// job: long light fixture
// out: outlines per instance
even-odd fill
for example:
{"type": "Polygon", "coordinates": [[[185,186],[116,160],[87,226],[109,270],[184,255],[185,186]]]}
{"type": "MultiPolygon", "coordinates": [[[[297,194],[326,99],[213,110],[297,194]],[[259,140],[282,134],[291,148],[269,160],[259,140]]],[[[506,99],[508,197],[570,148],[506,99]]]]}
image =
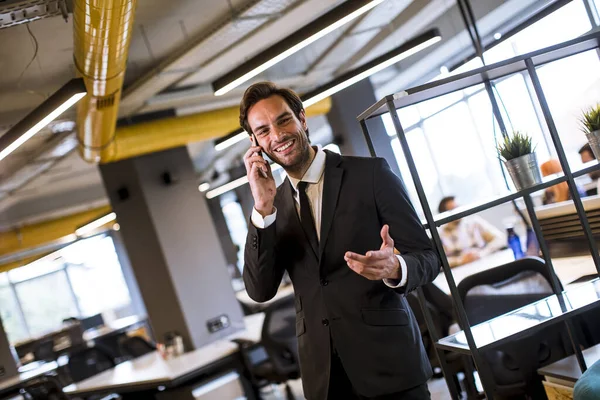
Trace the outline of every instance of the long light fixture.
{"type": "Polygon", "coordinates": [[[3,135],[0,138],[0,161],[5,158],[56,118],[86,95],[86,89],[82,78],[78,78],[72,80],[67,83],[3,135]]]}
{"type": "MultiPolygon", "coordinates": [[[[408,41],[396,48],[353,70],[349,71],[330,82],[321,86],[314,90],[301,96],[304,108],[308,107],[364,79],[429,47],[443,39],[438,29],[432,29],[408,41]]],[[[239,129],[234,131],[222,138],[215,141],[215,151],[221,151],[243,140],[249,136],[244,129],[239,129]]]]}
{"type": "Polygon", "coordinates": [[[212,85],[215,95],[220,96],[228,92],[276,64],[321,38],[372,9],[385,0],[353,0],[342,4],[322,16],[308,25],[295,32],[276,44],[265,50],[237,68],[216,80],[212,85]]]}
{"type": "Polygon", "coordinates": [[[412,39],[411,39],[392,50],[353,70],[349,71],[330,82],[302,96],[303,104],[306,108],[346,88],[383,70],[388,67],[401,61],[429,47],[443,39],[438,29],[432,29],[412,39]]]}
{"type": "Polygon", "coordinates": [[[106,224],[115,220],[116,220],[116,216],[115,212],[111,212],[103,216],[75,230],[76,235],[80,237],[85,235],[106,224]]]}
{"type": "MultiPolygon", "coordinates": [[[[219,196],[229,191],[248,183],[248,179],[246,175],[241,177],[214,189],[207,192],[205,196],[209,199],[219,196]]],[[[272,172],[276,172],[282,168],[279,164],[272,163],[270,165],[272,172]]]]}

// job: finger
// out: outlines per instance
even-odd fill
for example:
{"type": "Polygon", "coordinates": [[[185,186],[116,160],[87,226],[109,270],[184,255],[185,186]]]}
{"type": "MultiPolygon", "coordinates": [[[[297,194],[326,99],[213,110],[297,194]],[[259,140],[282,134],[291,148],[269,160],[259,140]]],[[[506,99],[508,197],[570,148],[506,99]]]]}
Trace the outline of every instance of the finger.
{"type": "Polygon", "coordinates": [[[394,242],[390,235],[389,234],[389,227],[386,223],[382,228],[380,234],[381,234],[382,242],[382,247],[389,247],[393,248],[394,246],[394,242]]]}
{"type": "Polygon", "coordinates": [[[250,158],[254,153],[258,153],[257,154],[261,152],[261,147],[259,146],[251,146],[246,152],[244,155],[244,159],[250,158]]]}
{"type": "Polygon", "coordinates": [[[370,267],[360,263],[351,260],[347,262],[348,267],[356,273],[368,279],[373,280],[380,279],[378,278],[381,274],[379,269],[370,267]]]}

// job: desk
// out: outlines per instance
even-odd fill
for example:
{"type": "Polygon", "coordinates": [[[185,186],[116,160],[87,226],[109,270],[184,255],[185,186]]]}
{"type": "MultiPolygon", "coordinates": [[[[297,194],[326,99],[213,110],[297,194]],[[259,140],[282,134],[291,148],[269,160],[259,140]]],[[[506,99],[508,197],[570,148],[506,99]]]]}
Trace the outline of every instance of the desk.
{"type": "MultiPolygon", "coordinates": [[[[551,259],[553,266],[557,275],[564,286],[580,277],[584,275],[596,273],[597,272],[591,256],[577,256],[575,257],[568,257],[551,259]]],[[[511,249],[506,249],[493,253],[486,257],[464,265],[453,268],[451,269],[456,285],[466,277],[474,274],[483,271],[514,261],[514,256],[511,249]]],[[[450,295],[450,292],[447,281],[443,272],[440,273],[433,283],[446,293],[450,295]]]]}
{"type": "Polygon", "coordinates": [[[0,381],[0,395],[13,391],[15,391],[28,381],[40,376],[56,370],[59,366],[57,362],[50,362],[42,364],[38,367],[34,369],[21,373],[17,376],[0,381]]]}
{"type": "Polygon", "coordinates": [[[245,318],[246,329],[233,334],[203,347],[166,361],[156,351],[133,360],[122,363],[111,369],[80,382],[65,387],[63,391],[69,395],[86,396],[94,394],[118,393],[135,392],[155,389],[160,386],[167,388],[174,388],[192,381],[198,377],[228,368],[239,367],[236,363],[238,359],[238,346],[231,341],[238,338],[251,340],[260,339],[264,313],[260,313],[245,318]]]}
{"type": "Polygon", "coordinates": [[[289,284],[291,285],[281,286],[276,294],[272,299],[262,303],[259,303],[250,298],[246,290],[237,291],[236,295],[237,299],[252,309],[261,311],[265,309],[268,305],[278,300],[294,294],[293,285],[289,284]]]}
{"type": "MultiPolygon", "coordinates": [[[[538,369],[538,374],[548,377],[561,380],[559,381],[575,384],[582,374],[575,355],[570,356],[562,359],[542,368],[538,369]]],[[[600,344],[583,350],[583,355],[587,366],[589,367],[600,359],[600,344]]]]}
{"type": "Polygon", "coordinates": [[[111,322],[103,326],[86,330],[83,334],[83,339],[86,341],[91,341],[100,339],[107,336],[120,334],[125,332],[134,326],[139,325],[146,322],[146,317],[132,316],[122,318],[111,322]]]}

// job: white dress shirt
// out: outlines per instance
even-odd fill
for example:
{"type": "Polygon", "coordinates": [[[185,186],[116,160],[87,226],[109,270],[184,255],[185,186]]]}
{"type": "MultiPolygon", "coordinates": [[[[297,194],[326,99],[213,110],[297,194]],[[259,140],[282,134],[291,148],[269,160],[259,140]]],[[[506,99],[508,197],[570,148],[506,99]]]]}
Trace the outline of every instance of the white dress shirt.
{"type": "MultiPolygon", "coordinates": [[[[326,154],[319,145],[314,159],[308,169],[300,180],[288,176],[294,190],[294,195],[296,210],[300,215],[300,202],[298,190],[298,184],[300,181],[307,182],[306,193],[309,201],[318,239],[320,240],[322,201],[323,195],[324,174],[326,159],[326,154]]],[[[250,219],[256,228],[262,229],[266,228],[275,222],[277,212],[276,208],[273,213],[264,217],[254,208],[250,219]]],[[[399,255],[396,255],[400,263],[401,273],[401,277],[400,281],[384,279],[384,283],[389,287],[396,288],[404,286],[407,281],[407,268],[405,260],[399,255]]]]}

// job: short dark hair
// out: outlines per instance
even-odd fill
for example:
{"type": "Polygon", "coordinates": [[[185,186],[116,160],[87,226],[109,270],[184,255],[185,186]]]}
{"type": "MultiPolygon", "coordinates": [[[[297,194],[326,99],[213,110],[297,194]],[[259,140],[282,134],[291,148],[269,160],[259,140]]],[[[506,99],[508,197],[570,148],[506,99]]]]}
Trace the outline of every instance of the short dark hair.
{"type": "Polygon", "coordinates": [[[443,198],[442,199],[439,204],[438,208],[438,212],[441,213],[447,211],[448,211],[448,206],[450,202],[455,200],[455,197],[453,196],[447,196],[443,198]]]}
{"type": "MultiPolygon", "coordinates": [[[[241,126],[248,134],[252,133],[251,127],[249,126],[248,119],[248,112],[250,108],[260,101],[275,95],[281,96],[286,102],[297,118],[300,119],[300,114],[305,111],[301,99],[293,90],[279,87],[271,82],[265,81],[256,83],[247,88],[240,104],[240,110],[239,121],[241,126]]],[[[308,134],[308,130],[306,130],[307,136],[308,134]]]]}
{"type": "Polygon", "coordinates": [[[592,156],[592,157],[596,158],[594,153],[593,152],[589,143],[587,143],[583,146],[582,146],[578,152],[581,156],[584,152],[589,152],[592,156]]]}

